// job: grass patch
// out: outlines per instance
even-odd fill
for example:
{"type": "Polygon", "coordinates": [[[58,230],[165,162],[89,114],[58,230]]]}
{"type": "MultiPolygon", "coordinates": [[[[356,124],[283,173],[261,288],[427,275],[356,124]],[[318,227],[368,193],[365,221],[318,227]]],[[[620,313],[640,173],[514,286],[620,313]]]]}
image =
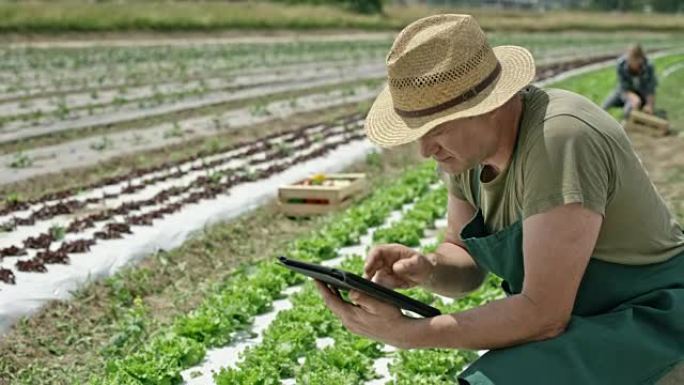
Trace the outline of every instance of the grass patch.
{"type": "Polygon", "coordinates": [[[120,1],[113,3],[88,2],[81,0],[7,2],[0,5],[0,32],[39,33],[99,31],[210,31],[230,29],[351,29],[375,30],[400,29],[415,19],[437,13],[470,13],[476,16],[486,30],[525,31],[554,31],[577,30],[608,31],[642,30],[663,31],[683,31],[684,27],[679,16],[662,14],[577,12],[549,12],[507,11],[491,9],[437,8],[422,6],[387,6],[383,14],[365,15],[330,6],[287,5],[264,2],[224,2],[120,1]]]}
{"type": "Polygon", "coordinates": [[[667,116],[672,125],[672,129],[680,132],[684,132],[684,109],[682,103],[684,99],[684,56],[680,56],[678,62],[668,67],[671,71],[666,70],[662,72],[669,72],[666,78],[661,72],[660,84],[656,101],[657,108],[663,108],[667,112],[667,116]]]}
{"type": "MultiPolygon", "coordinates": [[[[684,55],[678,54],[655,59],[654,63],[659,81],[659,85],[656,91],[656,109],[666,109],[670,121],[675,129],[684,127],[684,112],[681,106],[681,101],[684,94],[682,87],[684,83],[684,68],[674,72],[667,78],[662,78],[663,73],[669,69],[684,64],[684,55]]],[[[603,101],[615,87],[617,83],[615,68],[612,66],[592,73],[569,78],[550,85],[555,88],[563,88],[583,95],[600,105],[603,101]]],[[[621,111],[618,107],[610,111],[616,118],[620,119],[621,111]]]]}

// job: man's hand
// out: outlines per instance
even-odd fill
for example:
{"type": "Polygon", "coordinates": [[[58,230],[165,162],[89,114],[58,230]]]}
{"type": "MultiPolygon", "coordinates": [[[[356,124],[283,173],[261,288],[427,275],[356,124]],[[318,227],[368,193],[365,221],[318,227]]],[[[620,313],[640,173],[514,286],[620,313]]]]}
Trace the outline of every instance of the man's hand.
{"type": "Polygon", "coordinates": [[[654,110],[652,105],[648,104],[647,104],[643,106],[643,111],[649,114],[653,114],[653,112],[654,110]]]}
{"type": "Polygon", "coordinates": [[[640,110],[642,106],[642,102],[640,97],[635,93],[631,91],[626,91],[623,95],[625,102],[632,106],[633,110],[640,110]]]}
{"type": "Polygon", "coordinates": [[[370,252],[366,260],[364,271],[364,277],[384,286],[391,288],[407,288],[421,285],[429,279],[434,269],[434,264],[425,256],[408,247],[398,244],[388,244],[374,247],[370,252]]]}
{"type": "Polygon", "coordinates": [[[351,304],[343,300],[323,282],[317,280],[316,285],[329,309],[339,318],[344,326],[352,333],[403,349],[411,348],[414,343],[410,336],[415,335],[414,329],[418,325],[413,320],[403,315],[400,309],[392,305],[356,291],[350,291],[350,299],[355,303],[351,304]]]}

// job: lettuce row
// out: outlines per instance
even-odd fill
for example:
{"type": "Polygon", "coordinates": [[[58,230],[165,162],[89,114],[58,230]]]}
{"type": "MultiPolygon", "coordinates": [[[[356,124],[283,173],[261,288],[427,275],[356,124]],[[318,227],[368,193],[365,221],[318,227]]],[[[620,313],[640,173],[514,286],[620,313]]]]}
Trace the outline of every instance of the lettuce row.
{"type": "MultiPolygon", "coordinates": [[[[279,313],[274,321],[265,332],[262,343],[243,352],[240,363],[234,368],[225,368],[215,375],[216,384],[246,385],[269,384],[273,375],[280,379],[294,377],[296,382],[310,385],[331,383],[333,377],[337,383],[353,385],[362,384],[376,376],[373,367],[374,360],[382,356],[381,344],[354,335],[346,331],[325,305],[308,281],[302,292],[292,296],[293,308],[279,313]],[[320,351],[316,350],[316,338],[331,337],[336,342],[320,351]]],[[[436,219],[445,215],[446,207],[446,188],[437,188],[432,190],[420,190],[423,194],[405,214],[402,220],[387,228],[391,231],[407,222],[416,227],[415,233],[419,241],[425,228],[433,226],[436,219]]],[[[362,271],[364,260],[359,256],[351,256],[341,263],[341,268],[358,273],[362,271]]],[[[427,303],[433,303],[437,297],[425,290],[414,288],[404,292],[427,303]]],[[[391,208],[399,210],[408,199],[400,199],[391,208]]],[[[384,230],[379,228],[375,234],[384,230]]]]}
{"type": "MultiPolygon", "coordinates": [[[[244,268],[228,281],[215,286],[204,302],[195,310],[178,318],[169,326],[157,331],[146,344],[141,344],[140,350],[126,357],[113,356],[107,359],[105,378],[91,378],[90,383],[94,385],[127,384],[178,384],[182,382],[181,371],[199,363],[205,355],[207,348],[229,344],[232,333],[249,328],[255,316],[270,310],[273,301],[281,297],[282,289],[302,282],[305,278],[268,261],[244,268]]],[[[411,202],[428,190],[429,185],[437,180],[433,162],[428,162],[406,172],[394,183],[378,189],[369,197],[350,209],[331,217],[324,227],[310,236],[302,238],[290,244],[283,254],[295,258],[315,262],[337,257],[337,248],[358,243],[360,238],[369,228],[381,224],[391,211],[411,202]]],[[[308,337],[302,328],[293,328],[287,341],[298,341],[305,345],[308,337]]],[[[285,358],[294,353],[295,344],[284,343],[276,348],[284,351],[285,358]]],[[[260,383],[271,377],[264,366],[259,375],[249,372],[245,374],[262,379],[260,383]]]]}

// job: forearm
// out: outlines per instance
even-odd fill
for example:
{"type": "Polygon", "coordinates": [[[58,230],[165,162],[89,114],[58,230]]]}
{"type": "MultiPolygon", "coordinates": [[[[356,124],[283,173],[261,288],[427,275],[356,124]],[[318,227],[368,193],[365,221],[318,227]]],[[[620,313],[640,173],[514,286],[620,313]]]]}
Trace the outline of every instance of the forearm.
{"type": "Polygon", "coordinates": [[[479,350],[504,348],[529,342],[551,338],[556,336],[563,332],[567,320],[558,319],[543,313],[525,295],[514,295],[468,311],[417,320],[406,333],[408,340],[408,345],[412,348],[439,348],[479,350]]]}
{"type": "Polygon", "coordinates": [[[435,253],[426,256],[434,265],[433,273],[423,287],[435,293],[454,298],[458,297],[477,288],[483,281],[485,274],[474,262],[472,258],[464,248],[452,243],[445,242],[439,245],[435,253]]]}
{"type": "Polygon", "coordinates": [[[646,103],[644,103],[652,108],[654,106],[655,102],[655,96],[654,94],[650,94],[646,96],[646,103]]]}

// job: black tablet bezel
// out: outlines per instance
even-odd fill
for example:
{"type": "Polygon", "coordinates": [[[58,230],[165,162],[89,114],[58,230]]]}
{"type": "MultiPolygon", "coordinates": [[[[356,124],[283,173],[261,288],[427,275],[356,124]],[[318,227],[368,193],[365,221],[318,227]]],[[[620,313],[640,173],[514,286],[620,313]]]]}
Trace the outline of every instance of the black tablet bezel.
{"type": "Polygon", "coordinates": [[[404,309],[420,315],[424,317],[433,317],[441,314],[440,310],[400,293],[380,285],[350,272],[342,270],[296,260],[281,256],[277,258],[280,264],[292,270],[322,281],[339,289],[346,290],[354,289],[404,309]]]}

